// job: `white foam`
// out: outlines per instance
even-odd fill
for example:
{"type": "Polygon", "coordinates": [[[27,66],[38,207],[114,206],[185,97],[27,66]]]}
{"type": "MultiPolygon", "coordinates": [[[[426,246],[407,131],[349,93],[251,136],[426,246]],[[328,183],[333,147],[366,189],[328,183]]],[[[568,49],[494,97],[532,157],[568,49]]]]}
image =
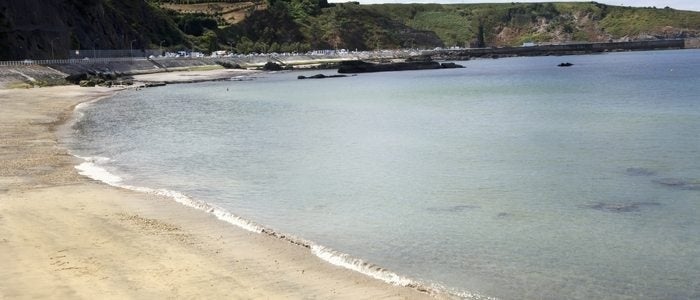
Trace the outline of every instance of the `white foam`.
{"type": "Polygon", "coordinates": [[[225,210],[202,201],[196,200],[180,192],[164,189],[157,189],[123,184],[123,179],[102,167],[97,164],[104,164],[111,159],[104,157],[85,157],[75,156],[84,160],[84,162],[75,167],[81,175],[85,176],[94,180],[100,181],[112,186],[149,194],[161,196],[173,199],[177,202],[188,207],[204,211],[213,215],[218,219],[249,231],[257,233],[262,233],[266,229],[259,225],[235,215],[225,210]]]}
{"type": "Polygon", "coordinates": [[[69,128],[81,121],[85,116],[84,110],[90,106],[102,100],[108,98],[106,97],[100,97],[95,99],[77,104],[74,108],[74,117],[67,123],[68,127],[69,128]]]}
{"type": "Polygon", "coordinates": [[[122,180],[122,178],[118,176],[111,173],[105,169],[98,166],[95,162],[86,161],[75,167],[79,172],[79,174],[83,175],[92,179],[104,182],[111,185],[118,185],[122,180]]]}
{"type": "Polygon", "coordinates": [[[312,253],[325,261],[337,266],[343,267],[366,275],[385,282],[396,285],[410,287],[419,287],[420,285],[416,282],[408,278],[404,277],[375,265],[370,264],[360,259],[354,258],[344,253],[339,252],[323,246],[317,245],[312,245],[311,248],[312,253]]]}

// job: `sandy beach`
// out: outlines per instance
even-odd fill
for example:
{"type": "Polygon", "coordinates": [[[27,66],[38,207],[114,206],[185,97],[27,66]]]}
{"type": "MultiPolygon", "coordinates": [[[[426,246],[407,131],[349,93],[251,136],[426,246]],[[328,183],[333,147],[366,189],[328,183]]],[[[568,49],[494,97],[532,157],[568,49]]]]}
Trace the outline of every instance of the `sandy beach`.
{"type": "Polygon", "coordinates": [[[134,81],[138,83],[151,83],[155,82],[172,83],[189,83],[206,81],[223,80],[229,79],[234,77],[251,75],[260,72],[255,70],[233,69],[222,69],[215,69],[203,71],[178,71],[142,74],[132,75],[134,81]]]}
{"type": "Polygon", "coordinates": [[[80,176],[73,167],[79,162],[59,145],[56,134],[56,126],[68,118],[77,104],[113,94],[116,89],[64,86],[47,88],[0,90],[0,262],[0,299],[50,298],[55,299],[78,298],[101,299],[149,298],[252,299],[420,299],[433,297],[411,288],[394,286],[352,271],[329,264],[316,257],[307,249],[267,235],[252,233],[223,222],[204,212],[185,207],[167,198],[112,187],[80,176]]]}

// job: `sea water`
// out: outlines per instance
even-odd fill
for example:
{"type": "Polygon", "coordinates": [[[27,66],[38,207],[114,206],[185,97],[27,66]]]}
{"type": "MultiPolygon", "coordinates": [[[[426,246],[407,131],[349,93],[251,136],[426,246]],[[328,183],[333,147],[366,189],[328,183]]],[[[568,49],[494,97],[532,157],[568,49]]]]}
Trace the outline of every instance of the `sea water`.
{"type": "Polygon", "coordinates": [[[79,167],[84,173],[117,185],[177,195],[178,201],[211,211],[253,231],[270,230],[298,237],[313,246],[315,255],[376,276],[379,269],[361,269],[365,261],[392,271],[376,277],[399,284],[415,283],[466,297],[490,297],[511,299],[700,299],[700,51],[687,50],[556,57],[513,58],[462,62],[467,68],[457,69],[378,73],[320,80],[296,80],[297,75],[329,74],[333,71],[260,73],[249,81],[227,81],[177,85],[123,92],[109,99],[79,108],[79,117],[64,142],[76,155],[89,159],[79,167]],[[572,68],[558,68],[560,62],[573,62],[572,68]]]}

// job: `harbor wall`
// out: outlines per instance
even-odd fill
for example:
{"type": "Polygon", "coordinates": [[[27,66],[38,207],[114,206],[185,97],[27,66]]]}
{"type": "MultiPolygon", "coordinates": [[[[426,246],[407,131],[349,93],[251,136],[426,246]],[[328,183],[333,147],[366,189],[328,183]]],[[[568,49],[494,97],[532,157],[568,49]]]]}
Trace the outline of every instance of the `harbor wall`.
{"type": "Polygon", "coordinates": [[[568,55],[584,54],[605,52],[624,51],[658,50],[667,49],[684,49],[686,45],[685,39],[673,39],[671,40],[658,40],[644,41],[622,42],[596,43],[560,44],[556,45],[542,45],[519,47],[481,48],[450,50],[437,50],[424,52],[424,55],[432,56],[435,59],[447,59],[456,60],[480,57],[494,57],[527,56],[568,55]]]}

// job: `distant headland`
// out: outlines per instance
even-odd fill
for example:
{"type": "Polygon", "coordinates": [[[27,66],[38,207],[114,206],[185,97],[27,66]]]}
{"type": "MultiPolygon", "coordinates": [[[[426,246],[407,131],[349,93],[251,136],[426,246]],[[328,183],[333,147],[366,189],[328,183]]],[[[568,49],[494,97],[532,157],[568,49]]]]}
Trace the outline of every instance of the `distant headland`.
{"type": "Polygon", "coordinates": [[[306,53],[315,49],[354,52],[406,49],[418,50],[435,49],[509,48],[537,45],[541,46],[592,43],[629,42],[680,39],[690,40],[700,38],[700,12],[676,10],[668,7],[633,8],[591,2],[513,3],[491,4],[399,4],[361,5],[355,2],[329,3],[325,0],[255,0],[247,2],[216,0],[95,0],[91,1],[58,0],[54,1],[8,1],[0,6],[0,61],[9,61],[84,58],[141,57],[160,56],[167,52],[208,53],[223,51],[242,55],[266,53],[306,53]]]}

